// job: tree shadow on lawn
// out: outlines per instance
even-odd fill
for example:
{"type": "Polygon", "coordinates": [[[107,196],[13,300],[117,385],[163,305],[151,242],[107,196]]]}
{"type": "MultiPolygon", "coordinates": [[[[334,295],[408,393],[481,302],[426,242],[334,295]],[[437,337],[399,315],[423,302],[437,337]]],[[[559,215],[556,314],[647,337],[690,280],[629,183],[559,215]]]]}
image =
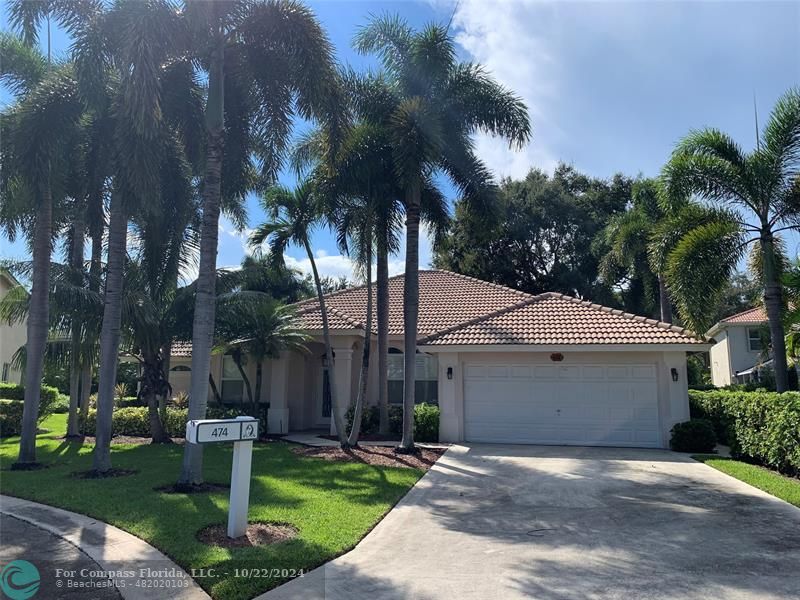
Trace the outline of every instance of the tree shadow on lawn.
{"type": "Polygon", "coordinates": [[[454,469],[445,462],[433,469],[421,492],[407,497],[407,502],[427,512],[446,531],[486,540],[498,554],[497,569],[507,573],[503,585],[510,596],[557,600],[600,596],[664,598],[751,597],[800,598],[800,511],[773,499],[736,491],[679,455],[650,455],[645,451],[628,463],[615,459],[628,451],[587,451],[569,449],[547,450],[537,457],[534,450],[478,447],[454,458],[454,469]],[[562,466],[536,462],[536,458],[564,458],[562,466]],[[515,455],[533,460],[514,460],[515,455]]]}

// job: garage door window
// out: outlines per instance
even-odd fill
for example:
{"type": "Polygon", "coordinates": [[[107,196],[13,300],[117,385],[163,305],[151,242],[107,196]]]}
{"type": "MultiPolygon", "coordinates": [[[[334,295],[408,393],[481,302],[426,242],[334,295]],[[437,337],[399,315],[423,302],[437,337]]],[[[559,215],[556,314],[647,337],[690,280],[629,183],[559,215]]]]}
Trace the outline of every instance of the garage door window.
{"type": "MultiPolygon", "coordinates": [[[[435,355],[417,354],[416,361],[415,403],[421,403],[438,404],[438,361],[435,355]]],[[[404,356],[399,350],[390,349],[388,359],[388,398],[390,404],[402,404],[403,400],[404,356]]]]}

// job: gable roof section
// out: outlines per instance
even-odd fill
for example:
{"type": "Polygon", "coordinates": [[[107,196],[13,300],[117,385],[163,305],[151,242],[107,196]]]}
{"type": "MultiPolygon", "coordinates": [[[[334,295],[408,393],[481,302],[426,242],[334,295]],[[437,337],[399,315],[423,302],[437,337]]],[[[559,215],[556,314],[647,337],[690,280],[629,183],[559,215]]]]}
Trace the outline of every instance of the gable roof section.
{"type": "Polygon", "coordinates": [[[765,322],[769,319],[763,307],[755,307],[733,315],[724,318],[712,326],[705,335],[708,337],[712,337],[723,330],[726,327],[732,325],[757,325],[765,322]]]}
{"type": "Polygon", "coordinates": [[[525,301],[420,340],[420,345],[603,345],[634,344],[706,344],[705,340],[685,329],[557,293],[549,292],[532,297],[525,301]]]}
{"type": "MultiPolygon", "coordinates": [[[[420,270],[419,344],[424,345],[570,345],[586,344],[603,345],[628,344],[705,344],[706,340],[685,329],[556,293],[545,293],[536,296],[470,277],[442,270],[420,270]]],[[[332,330],[363,330],[366,317],[366,287],[360,286],[326,295],[326,305],[332,330]]],[[[403,274],[389,279],[389,335],[403,335],[403,274]]],[[[323,326],[317,299],[309,299],[295,305],[302,328],[319,331],[323,326]]]]}
{"type": "Polygon", "coordinates": [[[729,324],[738,323],[757,323],[766,322],[768,318],[765,311],[762,307],[755,307],[739,313],[732,315],[721,320],[721,323],[729,324]]]}
{"type": "MultiPolygon", "coordinates": [[[[529,299],[534,296],[510,288],[447,271],[437,270],[419,270],[419,313],[418,336],[425,337],[529,299]]],[[[366,286],[358,286],[326,295],[325,302],[332,330],[364,329],[366,318],[366,286]]],[[[404,275],[389,277],[389,335],[403,335],[403,309],[404,275]]],[[[314,298],[295,304],[302,327],[311,330],[319,330],[323,327],[318,300],[314,298]]],[[[373,284],[373,302],[376,302],[376,290],[373,284]]],[[[376,331],[376,325],[374,320],[372,329],[376,331]]]]}

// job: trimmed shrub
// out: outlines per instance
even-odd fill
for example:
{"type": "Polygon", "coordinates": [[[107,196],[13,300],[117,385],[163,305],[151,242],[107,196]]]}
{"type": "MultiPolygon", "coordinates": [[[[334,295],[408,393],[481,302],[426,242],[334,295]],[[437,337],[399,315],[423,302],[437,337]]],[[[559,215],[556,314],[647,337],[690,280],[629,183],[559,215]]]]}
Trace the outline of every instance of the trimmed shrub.
{"type": "MultiPolygon", "coordinates": [[[[149,437],[150,431],[148,408],[139,406],[116,409],[112,414],[112,435],[120,435],[140,437],[149,437]]],[[[189,410],[167,407],[165,413],[162,413],[162,424],[170,437],[181,438],[185,437],[185,430],[189,410]]],[[[207,418],[212,419],[232,418],[247,414],[245,410],[212,406],[207,409],[207,418]]],[[[96,409],[90,409],[86,420],[80,428],[85,435],[94,435],[96,430],[96,409]]],[[[265,426],[259,423],[259,432],[266,432],[265,426]]]]}
{"type": "MultiPolygon", "coordinates": [[[[18,384],[0,383],[0,438],[19,434],[21,430],[24,394],[24,387],[18,384]]],[[[59,401],[60,394],[56,388],[42,385],[41,390],[38,421],[40,423],[53,413],[59,401]]]]}
{"type": "MultiPolygon", "coordinates": [[[[440,409],[435,405],[422,403],[415,406],[415,412],[414,435],[415,441],[424,442],[438,442],[440,409]]],[[[370,435],[379,433],[380,412],[378,407],[373,405],[366,405],[362,412],[362,420],[360,432],[363,435],[370,435]]],[[[389,435],[398,438],[402,435],[403,411],[402,405],[390,404],[388,408],[389,416],[389,435]]],[[[354,411],[352,404],[345,413],[348,432],[352,426],[354,411]]]]}
{"type": "Polygon", "coordinates": [[[439,436],[439,430],[440,410],[438,406],[430,404],[423,403],[415,405],[414,418],[414,440],[420,442],[438,442],[439,436]]]}
{"type": "Polygon", "coordinates": [[[114,403],[115,408],[119,408],[140,407],[145,406],[144,401],[139,398],[135,396],[126,396],[121,398],[115,396],[114,403]]]}
{"type": "Polygon", "coordinates": [[[720,441],[729,445],[734,456],[743,457],[788,474],[800,474],[800,393],[790,392],[781,394],[765,391],[748,392],[742,391],[689,391],[691,416],[709,419],[712,424],[720,441]]]}
{"type": "Polygon", "coordinates": [[[675,451],[680,452],[697,452],[704,453],[713,451],[714,447],[716,446],[717,438],[711,422],[705,419],[693,419],[689,421],[678,423],[674,425],[671,431],[670,448],[675,451]]]}
{"type": "Polygon", "coordinates": [[[63,394],[59,394],[57,399],[52,408],[52,412],[56,414],[64,414],[69,412],[69,403],[70,399],[68,395],[63,394]]]}

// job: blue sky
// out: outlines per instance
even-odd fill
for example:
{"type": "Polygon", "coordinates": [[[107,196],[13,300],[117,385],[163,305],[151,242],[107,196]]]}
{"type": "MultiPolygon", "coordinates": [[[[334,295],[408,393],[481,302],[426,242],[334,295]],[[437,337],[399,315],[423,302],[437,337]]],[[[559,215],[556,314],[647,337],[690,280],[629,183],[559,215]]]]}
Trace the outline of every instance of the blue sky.
{"type": "MultiPolygon", "coordinates": [[[[349,45],[354,32],[371,14],[398,13],[416,27],[432,20],[451,21],[462,59],[480,62],[528,102],[533,122],[533,142],[520,152],[510,152],[503,142],[479,136],[477,143],[479,154],[498,176],[523,177],[531,166],[549,170],[560,160],[594,176],[609,177],[616,172],[656,176],[677,140],[692,128],[715,126],[731,134],[746,150],[754,146],[753,99],[757,102],[760,123],[764,123],[775,100],[789,87],[800,85],[800,2],[557,2],[462,0],[457,4],[450,0],[375,2],[334,0],[310,3],[336,47],[339,60],[360,68],[373,63],[353,52],[349,45]]],[[[313,239],[323,273],[349,274],[350,262],[339,254],[329,233],[321,232],[313,239]]],[[[218,262],[221,266],[237,265],[242,258],[244,234],[238,233],[223,219],[218,262]]],[[[0,238],[0,258],[24,258],[25,245],[0,238]]],[[[289,251],[288,261],[303,270],[308,267],[299,248],[289,251]]],[[[68,41],[56,31],[53,42],[57,54],[67,51],[68,41]]],[[[251,226],[262,217],[254,199],[248,199],[251,226]]],[[[423,263],[430,259],[429,243],[422,243],[421,256],[423,263]]],[[[788,243],[793,254],[800,250],[800,241],[795,237],[788,243]]],[[[391,264],[394,272],[402,271],[402,254],[391,264]]],[[[9,29],[4,9],[1,28],[9,29]]],[[[2,93],[0,100],[8,102],[8,94],[2,93]]]]}

